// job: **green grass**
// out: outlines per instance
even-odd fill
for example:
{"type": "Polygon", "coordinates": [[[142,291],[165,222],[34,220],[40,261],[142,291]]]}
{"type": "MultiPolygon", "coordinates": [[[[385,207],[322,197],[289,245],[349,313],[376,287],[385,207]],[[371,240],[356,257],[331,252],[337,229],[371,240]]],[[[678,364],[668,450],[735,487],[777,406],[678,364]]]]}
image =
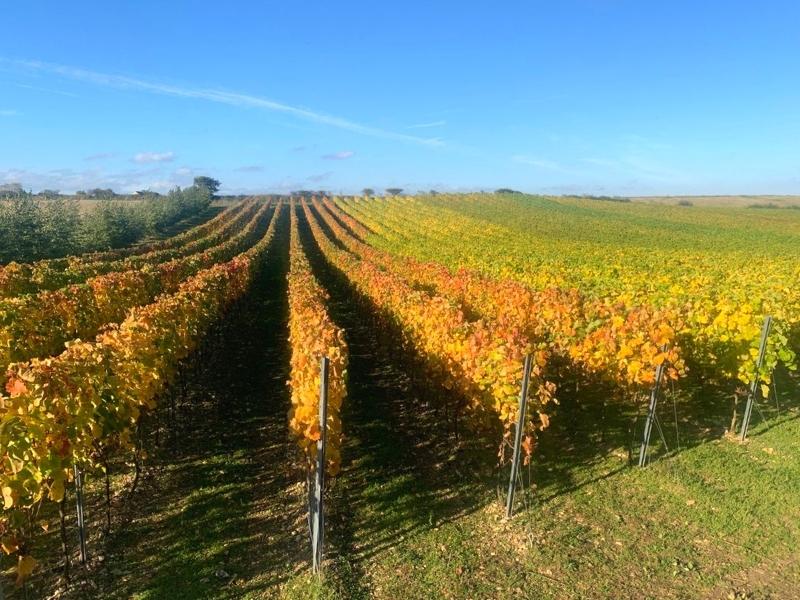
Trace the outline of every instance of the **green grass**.
{"type": "MultiPolygon", "coordinates": [[[[719,438],[687,437],[681,450],[659,457],[644,469],[629,466],[626,446],[632,413],[623,409],[607,426],[605,437],[589,429],[597,414],[585,410],[577,428],[557,427],[543,436],[532,474],[536,489],[512,521],[506,521],[490,480],[474,469],[477,464],[465,458],[463,478],[431,477],[432,466],[420,463],[412,476],[372,459],[387,459],[395,446],[389,438],[384,449],[350,464],[342,475],[343,496],[333,496],[350,521],[348,537],[357,540],[357,550],[344,559],[334,553],[324,585],[315,590],[316,597],[357,598],[703,598],[708,597],[789,598],[800,587],[800,412],[796,406],[755,427],[748,443],[719,438]],[[443,494],[442,483],[465,500],[457,514],[448,516],[441,503],[429,500],[443,494]],[[369,475],[369,484],[351,489],[353,481],[369,475]]],[[[331,525],[331,536],[338,534],[339,521],[331,525]]],[[[355,417],[351,421],[357,431],[362,426],[355,417]]]]}

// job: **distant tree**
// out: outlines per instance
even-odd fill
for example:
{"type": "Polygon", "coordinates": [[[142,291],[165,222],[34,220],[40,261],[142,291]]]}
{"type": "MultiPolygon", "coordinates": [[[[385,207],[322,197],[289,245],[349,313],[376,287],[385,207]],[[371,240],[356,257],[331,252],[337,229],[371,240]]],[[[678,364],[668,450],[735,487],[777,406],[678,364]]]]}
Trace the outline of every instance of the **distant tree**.
{"type": "Polygon", "coordinates": [[[375,195],[375,193],[374,189],[370,188],[366,188],[362,189],[362,195],[364,196],[371,197],[375,195]]]}
{"type": "Polygon", "coordinates": [[[156,198],[161,197],[161,194],[151,190],[148,189],[144,190],[139,190],[134,193],[134,196],[138,197],[151,198],[156,198]]]}
{"type": "Polygon", "coordinates": [[[118,195],[110,188],[95,188],[87,191],[86,194],[89,198],[96,199],[113,199],[118,195]]]}
{"type": "Polygon", "coordinates": [[[177,187],[169,191],[167,195],[144,196],[145,201],[141,208],[144,214],[149,228],[162,231],[167,227],[189,216],[197,214],[207,209],[212,200],[212,195],[209,189],[204,186],[194,185],[183,189],[177,187]]]}
{"type": "Polygon", "coordinates": [[[495,191],[496,194],[522,194],[519,191],[508,188],[500,188],[496,190],[495,191]]]}
{"type": "Polygon", "coordinates": [[[43,248],[42,230],[43,212],[39,203],[29,195],[23,194],[12,199],[10,203],[2,205],[3,214],[0,220],[0,257],[4,263],[13,260],[21,262],[27,262],[39,257],[43,248]]]}
{"type": "Polygon", "coordinates": [[[610,202],[625,203],[629,203],[631,202],[630,198],[624,197],[614,196],[592,195],[587,195],[579,196],[585,199],[601,201],[610,202]]]}
{"type": "Polygon", "coordinates": [[[429,195],[434,196],[438,195],[438,192],[436,190],[432,189],[428,192],[429,195]]]}
{"type": "Polygon", "coordinates": [[[680,206],[689,207],[693,206],[693,202],[689,200],[685,199],[681,199],[683,200],[678,201],[677,205],[680,206]]]}
{"type": "Polygon", "coordinates": [[[109,200],[98,203],[89,210],[81,211],[77,199],[63,196],[53,190],[43,190],[37,199],[18,184],[0,187],[0,264],[12,261],[24,262],[128,245],[155,231],[161,230],[181,220],[207,210],[211,200],[210,191],[204,187],[192,186],[182,190],[177,188],[164,197],[147,191],[147,196],[140,196],[142,202],[128,202],[114,201],[116,194],[110,189],[97,188],[79,192],[80,196],[109,200]]]}
{"type": "Polygon", "coordinates": [[[403,188],[386,188],[386,192],[392,196],[396,196],[402,193],[403,192],[403,188]]]}
{"type": "Polygon", "coordinates": [[[145,211],[135,209],[128,204],[119,202],[110,202],[101,204],[89,212],[83,220],[82,244],[95,249],[115,248],[129,245],[141,238],[148,228],[145,211]]]}
{"type": "Polygon", "coordinates": [[[0,187],[0,198],[15,198],[20,197],[25,195],[25,191],[21,184],[17,183],[1,184],[0,187]]]}
{"type": "Polygon", "coordinates": [[[194,186],[199,188],[203,188],[207,189],[212,196],[218,191],[221,185],[220,181],[210,177],[204,176],[199,176],[194,178],[194,186]]]}

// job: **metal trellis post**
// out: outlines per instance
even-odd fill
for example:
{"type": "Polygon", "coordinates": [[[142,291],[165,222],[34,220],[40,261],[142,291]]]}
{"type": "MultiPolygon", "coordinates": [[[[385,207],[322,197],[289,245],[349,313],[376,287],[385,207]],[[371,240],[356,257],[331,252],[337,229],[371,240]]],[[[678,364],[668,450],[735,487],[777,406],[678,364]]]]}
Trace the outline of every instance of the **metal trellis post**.
{"type": "Polygon", "coordinates": [[[513,511],[513,504],[520,459],[521,449],[522,435],[524,427],[528,393],[532,364],[532,355],[527,355],[524,360],[522,386],[520,396],[518,416],[516,427],[513,453],[512,457],[511,470],[506,503],[506,518],[511,518],[513,511]]]}
{"type": "Polygon", "coordinates": [[[75,464],[74,469],[76,496],[77,522],[78,527],[80,546],[80,555],[81,563],[85,565],[87,561],[86,534],[84,512],[82,471],[75,464]]]}
{"type": "Polygon", "coordinates": [[[322,357],[321,365],[319,411],[320,437],[317,443],[317,458],[313,505],[315,510],[312,516],[312,568],[315,573],[320,572],[323,558],[324,532],[324,501],[326,434],[327,426],[328,377],[329,369],[329,361],[328,357],[322,357]]]}
{"type": "Polygon", "coordinates": [[[756,365],[751,387],[749,392],[741,429],[741,441],[746,439],[756,395],[758,392],[759,376],[764,360],[768,338],[772,323],[772,316],[766,316],[762,328],[758,359],[756,365]]]}
{"type": "MultiPolygon", "coordinates": [[[[656,409],[662,381],[666,366],[666,360],[664,360],[656,367],[655,380],[650,395],[648,414],[645,423],[638,464],[639,467],[645,467],[647,460],[648,448],[654,422],[656,422],[656,409]]],[[[662,353],[666,350],[662,348],[662,353]]]]}

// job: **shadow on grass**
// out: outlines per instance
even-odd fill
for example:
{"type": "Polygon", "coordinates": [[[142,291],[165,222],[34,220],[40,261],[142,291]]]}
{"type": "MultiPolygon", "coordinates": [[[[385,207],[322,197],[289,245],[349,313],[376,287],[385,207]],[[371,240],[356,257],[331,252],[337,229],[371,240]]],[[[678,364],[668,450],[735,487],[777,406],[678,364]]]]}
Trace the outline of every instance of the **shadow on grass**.
{"type": "MultiPolygon", "coordinates": [[[[540,434],[539,444],[530,478],[538,487],[536,502],[541,503],[578,490],[584,486],[613,476],[637,464],[647,410],[647,397],[632,401],[621,400],[618,392],[597,382],[583,382],[576,393],[574,381],[558,390],[560,404],[552,416],[551,427],[540,434]],[[610,455],[619,457],[619,463],[609,462],[610,455]]],[[[730,427],[733,405],[733,389],[700,382],[690,377],[675,386],[669,385],[659,400],[657,411],[663,434],[657,428],[653,430],[648,451],[649,462],[664,460],[688,449],[722,438],[730,427]]],[[[757,437],[786,421],[800,418],[800,397],[797,378],[779,368],[775,375],[779,397],[777,403],[774,397],[759,400],[751,424],[750,437],[757,437]]]]}
{"type": "MultiPolygon", "coordinates": [[[[432,398],[420,392],[431,384],[423,380],[415,381],[403,367],[399,341],[387,335],[377,323],[374,307],[356,294],[344,277],[326,262],[310,233],[303,212],[299,211],[301,237],[315,274],[331,295],[329,306],[332,318],[345,330],[350,352],[348,395],[344,408],[343,421],[345,434],[342,472],[331,488],[329,547],[328,556],[332,563],[331,574],[340,592],[349,598],[369,596],[369,560],[419,532],[456,519],[479,509],[493,499],[491,469],[476,448],[483,441],[459,442],[450,431],[432,398]]],[[[488,459],[495,455],[489,445],[488,459]]]]}
{"type": "Polygon", "coordinates": [[[188,387],[187,397],[178,405],[175,437],[156,455],[154,473],[143,480],[130,506],[129,519],[109,540],[105,565],[97,575],[100,598],[213,598],[236,597],[272,588],[286,581],[300,566],[300,556],[305,550],[305,539],[297,530],[297,522],[302,518],[288,458],[292,450],[287,437],[286,414],[290,402],[286,385],[289,358],[285,280],[288,260],[288,214],[284,213],[265,263],[248,294],[225,319],[221,333],[222,344],[188,387]]]}

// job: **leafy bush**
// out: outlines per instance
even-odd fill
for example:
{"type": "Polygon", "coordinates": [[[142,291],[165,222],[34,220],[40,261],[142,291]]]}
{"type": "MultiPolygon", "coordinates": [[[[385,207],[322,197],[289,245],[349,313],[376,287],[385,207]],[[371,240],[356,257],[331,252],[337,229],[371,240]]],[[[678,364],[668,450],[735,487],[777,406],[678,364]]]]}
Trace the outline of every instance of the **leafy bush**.
{"type": "Polygon", "coordinates": [[[203,212],[209,207],[219,183],[211,178],[197,178],[195,185],[182,189],[177,187],[164,196],[156,194],[141,195],[146,199],[139,202],[115,200],[118,196],[110,190],[91,190],[89,194],[106,201],[98,203],[92,210],[81,213],[76,199],[61,196],[54,192],[38,198],[9,186],[0,202],[0,262],[30,262],[35,260],[59,257],[77,253],[116,248],[133,244],[147,235],[163,231],[174,223],[203,212]]]}
{"type": "Polygon", "coordinates": [[[78,249],[77,233],[81,220],[77,201],[60,198],[45,202],[39,201],[27,194],[0,203],[0,261],[7,262],[12,260],[29,261],[41,258],[52,258],[72,253],[78,249]]]}

